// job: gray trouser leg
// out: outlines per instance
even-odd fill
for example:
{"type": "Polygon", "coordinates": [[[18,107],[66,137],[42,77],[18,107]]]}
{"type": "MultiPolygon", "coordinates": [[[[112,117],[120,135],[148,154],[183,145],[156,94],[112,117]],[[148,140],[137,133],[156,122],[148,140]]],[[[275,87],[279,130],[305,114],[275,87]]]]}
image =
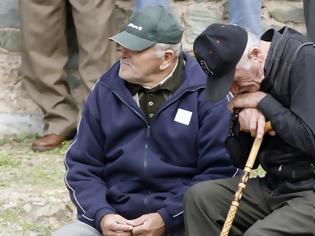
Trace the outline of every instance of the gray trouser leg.
{"type": "MultiPolygon", "coordinates": [[[[235,178],[216,180],[202,182],[191,187],[186,193],[184,199],[184,210],[185,232],[187,236],[215,236],[220,235],[222,228],[239,181],[238,177],[235,178]]],[[[238,236],[243,235],[247,228],[254,223],[257,219],[261,219],[270,212],[259,184],[259,179],[250,179],[243,197],[232,227],[229,235],[238,236]]]]}
{"type": "Polygon", "coordinates": [[[290,236],[294,236],[298,235],[301,236],[314,235],[315,230],[314,223],[314,213],[315,195],[312,190],[308,191],[286,194],[273,196],[271,195],[268,196],[268,201],[273,212],[268,215],[263,219],[259,220],[250,227],[244,234],[244,236],[284,236],[282,235],[290,236]]]}
{"type": "Polygon", "coordinates": [[[75,221],[75,222],[68,224],[54,232],[52,235],[53,236],[66,236],[70,235],[81,236],[102,236],[96,229],[80,221],[75,221]]]}
{"type": "MultiPolygon", "coordinates": [[[[315,195],[313,191],[308,191],[285,194],[273,194],[260,179],[254,178],[249,180],[236,215],[229,235],[238,236],[284,236],[296,236],[313,235],[314,227],[314,209],[315,195]]],[[[187,191],[184,198],[184,218],[187,236],[215,236],[220,235],[223,225],[239,179],[235,178],[233,179],[228,179],[208,181],[200,183],[194,186],[187,191]]]]}

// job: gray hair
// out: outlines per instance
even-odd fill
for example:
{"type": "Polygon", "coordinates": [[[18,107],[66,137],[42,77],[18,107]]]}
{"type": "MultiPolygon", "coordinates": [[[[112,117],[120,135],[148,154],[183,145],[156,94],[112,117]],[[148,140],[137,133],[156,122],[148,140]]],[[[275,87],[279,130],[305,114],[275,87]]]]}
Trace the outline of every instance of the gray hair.
{"type": "Polygon", "coordinates": [[[155,50],[156,54],[157,57],[159,58],[163,56],[166,50],[172,50],[174,53],[174,57],[177,58],[181,54],[182,50],[182,44],[180,41],[179,43],[173,44],[158,43],[154,45],[155,50]]]}
{"type": "Polygon", "coordinates": [[[247,33],[248,35],[248,39],[246,47],[242,56],[240,60],[237,65],[237,66],[242,68],[247,69],[251,66],[250,61],[248,57],[249,50],[254,47],[258,47],[259,49],[260,40],[258,36],[253,33],[252,33],[248,31],[247,33]]]}

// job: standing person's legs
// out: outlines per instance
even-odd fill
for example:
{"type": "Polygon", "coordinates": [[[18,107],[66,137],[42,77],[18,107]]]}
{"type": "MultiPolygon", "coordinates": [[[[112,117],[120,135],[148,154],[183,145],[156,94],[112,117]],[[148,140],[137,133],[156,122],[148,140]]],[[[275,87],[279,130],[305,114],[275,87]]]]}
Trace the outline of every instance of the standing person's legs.
{"type": "Polygon", "coordinates": [[[307,31],[307,33],[310,39],[314,41],[312,42],[315,42],[315,1],[313,0],[304,0],[304,9],[305,23],[307,31]]]}
{"type": "Polygon", "coordinates": [[[261,13],[261,0],[229,0],[228,3],[229,20],[231,24],[236,24],[242,27],[246,27],[247,28],[252,32],[259,36],[260,36],[262,32],[261,13]]]}
{"type": "MultiPolygon", "coordinates": [[[[220,234],[231,203],[239,181],[239,178],[235,177],[235,178],[208,181],[200,183],[190,188],[185,195],[184,202],[184,209],[185,231],[187,236],[206,236],[211,235],[215,236],[220,234]]],[[[261,188],[259,179],[249,179],[245,192],[241,200],[240,206],[230,231],[231,235],[242,235],[247,230],[249,226],[270,213],[270,209],[264,197],[264,193],[261,188]]]]}
{"type": "Polygon", "coordinates": [[[77,236],[102,236],[96,229],[80,221],[76,221],[74,222],[69,224],[59,229],[53,233],[52,232],[52,236],[72,236],[70,235],[77,236]]]}
{"type": "Polygon", "coordinates": [[[112,21],[113,17],[113,12],[115,4],[113,0],[90,0],[86,1],[70,0],[70,2],[72,9],[73,18],[76,30],[79,49],[79,72],[80,78],[84,86],[84,99],[86,99],[93,86],[100,76],[108,70],[114,61],[115,53],[115,45],[107,39],[113,34],[113,28],[114,22],[112,21]]]}
{"type": "Polygon", "coordinates": [[[314,235],[315,230],[314,219],[314,212],[315,196],[313,191],[306,191],[302,192],[288,194],[285,194],[277,196],[272,196],[268,197],[268,201],[272,208],[273,212],[267,216],[263,219],[259,220],[255,223],[245,232],[244,236],[284,236],[282,235],[290,236],[294,236],[298,235],[301,236],[314,235]]]}
{"type": "Polygon", "coordinates": [[[140,11],[143,8],[153,6],[162,6],[166,8],[169,8],[170,6],[169,0],[135,0],[135,9],[136,11],[140,11]]]}
{"type": "MultiPolygon", "coordinates": [[[[69,93],[69,88],[66,82],[65,66],[68,60],[68,52],[65,33],[65,0],[45,0],[45,4],[37,0],[27,0],[29,1],[20,0],[19,3],[21,19],[22,55],[22,71],[24,78],[24,86],[29,94],[39,106],[44,114],[44,135],[49,135],[53,134],[65,137],[73,135],[75,129],[77,114],[77,108],[69,93]]],[[[54,147],[61,143],[58,138],[55,143],[51,143],[45,146],[45,142],[36,142],[32,145],[34,149],[43,151],[54,147]]]]}

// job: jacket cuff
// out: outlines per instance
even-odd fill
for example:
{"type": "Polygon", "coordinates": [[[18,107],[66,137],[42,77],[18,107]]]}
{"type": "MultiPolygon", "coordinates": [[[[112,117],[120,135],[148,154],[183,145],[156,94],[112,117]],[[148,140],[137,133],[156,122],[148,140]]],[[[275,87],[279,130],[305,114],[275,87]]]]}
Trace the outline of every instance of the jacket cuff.
{"type": "Polygon", "coordinates": [[[116,214],[116,213],[113,209],[109,208],[103,208],[101,209],[96,212],[95,219],[95,228],[100,232],[102,232],[100,223],[101,223],[102,218],[106,215],[109,214],[116,214]]]}
{"type": "Polygon", "coordinates": [[[158,210],[158,212],[161,216],[164,222],[165,226],[166,235],[172,231],[171,222],[172,222],[172,218],[170,214],[169,214],[165,208],[161,208],[163,209],[158,210]]]}
{"type": "Polygon", "coordinates": [[[283,107],[284,106],[280,103],[269,94],[263,98],[257,105],[257,109],[259,109],[267,119],[268,120],[274,121],[274,119],[276,119],[278,113],[282,111],[283,107]]]}
{"type": "Polygon", "coordinates": [[[177,216],[172,216],[167,210],[166,208],[163,208],[157,211],[161,216],[165,224],[165,227],[166,235],[176,232],[177,230],[181,230],[184,227],[183,222],[183,215],[182,213],[175,215],[177,216]]]}

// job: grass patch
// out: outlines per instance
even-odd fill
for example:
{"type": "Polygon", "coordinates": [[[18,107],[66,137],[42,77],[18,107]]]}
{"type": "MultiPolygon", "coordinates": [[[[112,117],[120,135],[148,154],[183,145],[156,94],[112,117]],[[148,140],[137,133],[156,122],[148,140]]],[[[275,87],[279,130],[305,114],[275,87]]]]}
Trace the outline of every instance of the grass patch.
{"type": "Polygon", "coordinates": [[[266,173],[264,169],[260,166],[256,169],[254,170],[252,170],[250,177],[256,177],[260,176],[258,177],[263,177],[265,174],[266,173]]]}
{"type": "Polygon", "coordinates": [[[24,134],[17,136],[18,135],[13,135],[9,137],[6,137],[6,136],[0,139],[0,145],[2,145],[7,144],[12,142],[23,143],[28,143],[31,141],[29,140],[34,140],[36,137],[36,135],[32,134],[24,134]]]}
{"type": "Polygon", "coordinates": [[[72,141],[73,140],[66,140],[68,141],[64,141],[60,147],[50,150],[45,153],[49,154],[60,155],[64,155],[70,145],[72,141]]]}
{"type": "Polygon", "coordinates": [[[49,235],[49,229],[44,227],[43,225],[34,223],[24,223],[22,224],[21,225],[21,226],[23,230],[23,232],[32,231],[30,232],[35,232],[37,236],[40,236],[49,235]]]}
{"type": "Polygon", "coordinates": [[[21,184],[40,185],[63,185],[63,178],[65,169],[63,164],[64,158],[63,159],[64,154],[71,142],[69,141],[64,142],[63,145],[58,148],[45,152],[35,152],[31,149],[31,145],[35,138],[27,136],[17,140],[12,140],[8,143],[0,146],[0,186],[10,186],[13,184],[17,185],[21,184]]]}
{"type": "Polygon", "coordinates": [[[20,161],[16,159],[15,159],[13,155],[7,151],[3,150],[1,150],[0,153],[0,167],[17,167],[21,165],[21,161],[20,161]]]}
{"type": "MultiPolygon", "coordinates": [[[[24,210],[23,207],[26,204],[31,204],[32,208],[36,208],[37,204],[47,203],[48,204],[54,204],[57,200],[68,201],[67,195],[63,196],[65,190],[64,177],[65,170],[64,163],[64,154],[72,141],[66,141],[58,148],[45,152],[35,152],[30,148],[36,137],[34,136],[22,136],[5,140],[0,140],[0,231],[0,235],[29,235],[44,236],[49,235],[55,228],[59,227],[59,222],[51,221],[47,218],[43,217],[32,219],[32,214],[24,210]],[[57,190],[55,195],[53,191],[57,190]],[[62,193],[59,197],[58,193],[62,193]],[[13,197],[10,199],[11,193],[13,197]],[[11,208],[8,204],[12,204],[11,208]]],[[[65,214],[64,222],[69,220],[65,214]]]]}
{"type": "Polygon", "coordinates": [[[17,220],[21,214],[21,212],[18,208],[14,207],[14,208],[5,209],[4,211],[0,211],[0,226],[1,224],[3,225],[8,223],[9,222],[13,222],[17,220]]]}

